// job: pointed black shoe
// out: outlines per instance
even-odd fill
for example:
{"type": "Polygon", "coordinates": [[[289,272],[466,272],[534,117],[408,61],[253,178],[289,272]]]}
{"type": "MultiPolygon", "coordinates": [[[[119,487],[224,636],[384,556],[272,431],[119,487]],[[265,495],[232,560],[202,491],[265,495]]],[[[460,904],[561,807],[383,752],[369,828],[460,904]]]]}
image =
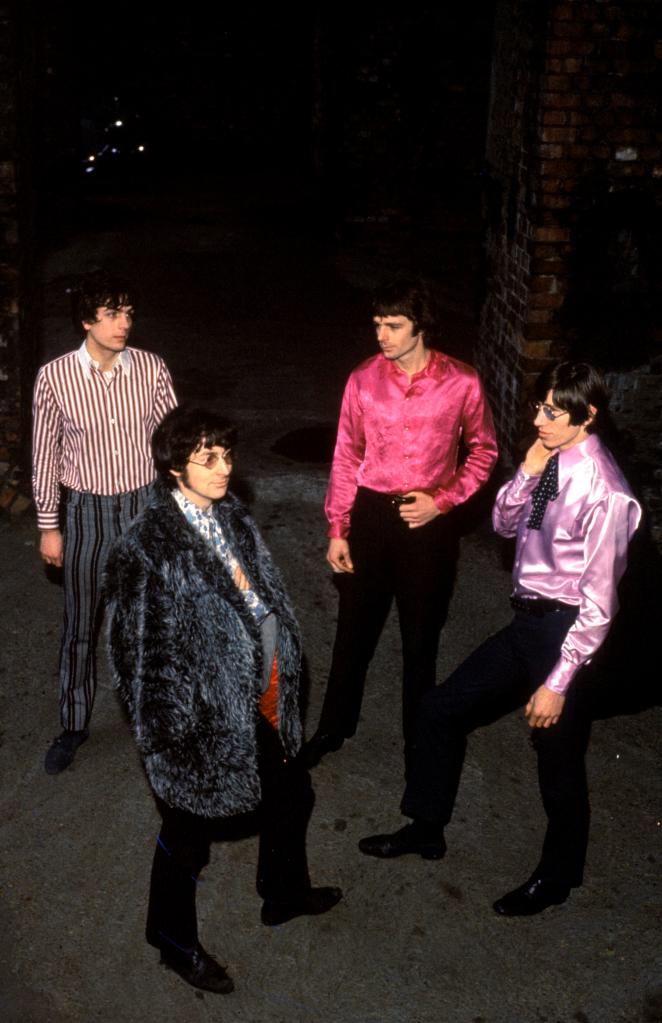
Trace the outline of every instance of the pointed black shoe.
{"type": "Polygon", "coordinates": [[[363,838],[359,841],[359,848],[364,854],[380,858],[393,858],[408,854],[419,854],[423,859],[434,860],[443,858],[446,851],[446,844],[441,827],[437,830],[430,828],[422,828],[417,822],[406,825],[394,833],[374,835],[363,838]]]}
{"type": "Polygon", "coordinates": [[[71,764],[79,747],[87,740],[89,733],[87,729],[81,730],[65,730],[57,737],[53,741],[46,755],[44,765],[46,773],[54,775],[63,771],[71,764]]]}
{"type": "Polygon", "coordinates": [[[265,899],[262,907],[261,916],[262,923],[268,926],[276,926],[302,915],[319,915],[327,912],[335,906],[342,898],[342,890],[336,887],[322,887],[310,889],[299,896],[286,900],[265,899]]]}
{"type": "Polygon", "coordinates": [[[342,746],[344,742],[344,737],[331,733],[323,733],[318,730],[309,741],[304,744],[299,755],[301,762],[309,769],[316,767],[327,753],[338,751],[342,746]]]}
{"type": "Polygon", "coordinates": [[[192,986],[204,990],[216,993],[228,994],[234,990],[234,982],[223,967],[198,942],[192,949],[180,949],[173,945],[159,944],[157,940],[151,940],[148,935],[148,942],[158,948],[161,954],[160,962],[167,968],[175,972],[185,981],[192,986]]]}
{"type": "Polygon", "coordinates": [[[528,882],[507,894],[493,903],[493,909],[500,916],[530,916],[541,912],[553,905],[559,905],[565,902],[570,893],[570,887],[553,881],[540,878],[532,877],[528,882]]]}

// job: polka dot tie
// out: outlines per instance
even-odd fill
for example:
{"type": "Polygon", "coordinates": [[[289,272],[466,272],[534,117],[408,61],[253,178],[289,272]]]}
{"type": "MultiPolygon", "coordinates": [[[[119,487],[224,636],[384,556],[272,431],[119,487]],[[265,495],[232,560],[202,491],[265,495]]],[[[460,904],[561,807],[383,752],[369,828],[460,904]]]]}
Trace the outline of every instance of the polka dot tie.
{"type": "Polygon", "coordinates": [[[559,495],[558,482],[558,452],[548,460],[539,482],[532,494],[532,503],[530,516],[527,523],[529,529],[540,530],[546,507],[549,501],[554,501],[559,495]]]}

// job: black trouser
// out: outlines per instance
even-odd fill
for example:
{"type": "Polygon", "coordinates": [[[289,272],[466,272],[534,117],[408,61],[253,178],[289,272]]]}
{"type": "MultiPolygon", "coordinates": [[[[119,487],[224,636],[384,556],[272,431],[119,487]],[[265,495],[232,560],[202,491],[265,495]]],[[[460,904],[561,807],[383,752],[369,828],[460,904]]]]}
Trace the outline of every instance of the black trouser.
{"type": "Polygon", "coordinates": [[[411,529],[403,522],[389,495],[359,487],[352,512],[349,541],[354,573],[336,576],[339,593],[339,614],[331,668],[318,730],[324,732],[350,738],[356,731],[363,695],[366,674],[393,599],[397,605],[402,643],[403,665],[402,711],[405,742],[413,735],[417,706],[423,693],[434,686],[440,632],[445,620],[453,581],[457,550],[456,530],[448,516],[439,516],[423,527],[411,529]]]}
{"type": "MultiPolygon", "coordinates": [[[[401,809],[407,816],[445,825],[450,819],[462,770],[467,734],[475,728],[490,723],[527,702],[530,696],[545,680],[557,660],[563,640],[576,615],[572,612],[554,611],[537,617],[518,611],[512,623],[480,646],[445,682],[423,697],[417,724],[415,747],[401,809]]],[[[584,758],[590,732],[590,717],[581,695],[581,680],[578,689],[571,685],[559,722],[547,729],[533,729],[532,740],[537,753],[539,785],[548,823],[541,856],[535,874],[574,887],[582,882],[589,827],[589,803],[584,758]]]]}
{"type": "MultiPolygon", "coordinates": [[[[276,731],[262,719],[258,727],[259,763],[262,799],[255,816],[260,835],[257,874],[257,891],[263,898],[286,900],[310,888],[305,845],[306,831],[314,801],[314,797],[308,772],[298,760],[286,758],[276,731]]],[[[236,837],[238,818],[207,818],[169,806],[156,796],[162,823],[153,861],[146,932],[151,944],[169,942],[180,948],[191,948],[197,942],[197,924],[195,898],[197,880],[202,869],[208,864],[211,840],[236,837]]]]}

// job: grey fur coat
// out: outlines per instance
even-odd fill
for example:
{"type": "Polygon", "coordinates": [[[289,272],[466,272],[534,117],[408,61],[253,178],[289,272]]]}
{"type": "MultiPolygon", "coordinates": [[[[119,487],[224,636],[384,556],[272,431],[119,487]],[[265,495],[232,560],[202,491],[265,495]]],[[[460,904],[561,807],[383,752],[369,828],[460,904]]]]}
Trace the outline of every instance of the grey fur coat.
{"type": "MultiPolygon", "coordinates": [[[[106,596],[108,603],[108,649],[115,684],[128,711],[150,785],[167,804],[205,816],[228,816],[253,809],[260,800],[256,734],[262,653],[259,629],[226,568],[209,544],[189,525],[167,489],[157,482],[150,502],[112,549],[106,568],[106,596]]],[[[251,517],[237,498],[230,494],[214,505],[214,512],[258,595],[278,616],[279,732],[286,753],[294,756],[302,743],[299,704],[300,638],[294,613],[279,573],[251,517]]]]}

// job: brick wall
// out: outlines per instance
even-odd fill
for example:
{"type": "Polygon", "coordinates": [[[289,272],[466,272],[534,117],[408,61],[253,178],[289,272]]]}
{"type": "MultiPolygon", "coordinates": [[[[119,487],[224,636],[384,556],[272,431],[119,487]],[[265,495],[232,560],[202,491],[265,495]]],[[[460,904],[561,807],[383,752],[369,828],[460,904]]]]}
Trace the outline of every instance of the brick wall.
{"type": "Polygon", "coordinates": [[[662,209],[662,136],[658,111],[662,94],[662,5],[656,0],[578,0],[534,4],[524,0],[498,0],[491,104],[487,148],[489,171],[487,212],[488,297],[484,305],[477,360],[499,408],[499,430],[506,452],[514,456],[525,422],[524,402],[540,369],[561,357],[588,357],[602,365],[616,386],[615,412],[631,435],[633,456],[652,509],[661,504],[659,363],[660,319],[660,213],[662,209]],[[601,269],[591,277],[591,265],[601,269]]]}

